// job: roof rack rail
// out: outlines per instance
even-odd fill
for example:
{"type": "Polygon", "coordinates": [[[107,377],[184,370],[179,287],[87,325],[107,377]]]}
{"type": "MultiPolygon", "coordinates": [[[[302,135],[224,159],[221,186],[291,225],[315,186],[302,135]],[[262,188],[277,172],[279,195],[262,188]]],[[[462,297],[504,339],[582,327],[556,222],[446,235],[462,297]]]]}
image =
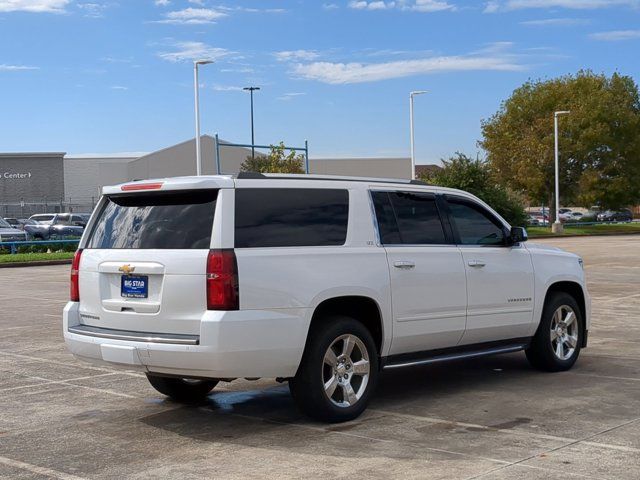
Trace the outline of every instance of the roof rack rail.
{"type": "Polygon", "coordinates": [[[306,174],[266,174],[258,172],[245,171],[237,173],[236,179],[284,179],[307,180],[347,181],[365,182],[372,183],[394,183],[427,186],[430,184],[420,180],[414,180],[386,178],[379,178],[359,177],[322,175],[306,174]]]}

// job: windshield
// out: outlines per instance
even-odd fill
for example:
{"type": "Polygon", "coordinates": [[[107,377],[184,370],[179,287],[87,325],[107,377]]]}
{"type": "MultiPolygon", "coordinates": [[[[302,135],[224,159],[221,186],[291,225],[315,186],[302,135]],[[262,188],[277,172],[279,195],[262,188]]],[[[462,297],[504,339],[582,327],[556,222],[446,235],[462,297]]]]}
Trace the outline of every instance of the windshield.
{"type": "Polygon", "coordinates": [[[86,248],[105,249],[208,249],[210,245],[217,194],[217,190],[192,190],[156,193],[115,195],[109,196],[98,215],[87,244],[86,248]]]}
{"type": "Polygon", "coordinates": [[[31,218],[34,220],[40,223],[45,224],[49,224],[53,221],[54,217],[54,215],[38,215],[31,218]]]}
{"type": "Polygon", "coordinates": [[[3,228],[13,228],[9,223],[2,218],[0,218],[0,227],[3,228]]]}
{"type": "Polygon", "coordinates": [[[70,216],[57,216],[54,223],[56,225],[63,225],[68,226],[72,225],[70,216]]]}

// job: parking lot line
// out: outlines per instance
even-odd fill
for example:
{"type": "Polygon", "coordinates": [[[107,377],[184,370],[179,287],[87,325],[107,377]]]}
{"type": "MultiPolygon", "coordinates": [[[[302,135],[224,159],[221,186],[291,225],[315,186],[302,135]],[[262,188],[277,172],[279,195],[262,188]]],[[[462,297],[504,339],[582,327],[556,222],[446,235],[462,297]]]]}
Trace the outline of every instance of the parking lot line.
{"type": "Polygon", "coordinates": [[[85,480],[85,477],[80,477],[55,470],[11,459],[6,457],[0,456],[0,463],[10,467],[28,471],[35,474],[48,476],[63,480],[85,480]]]}
{"type": "MultiPolygon", "coordinates": [[[[561,446],[552,448],[540,454],[531,455],[526,458],[513,462],[509,465],[498,467],[496,469],[474,476],[468,478],[467,480],[474,480],[515,465],[523,466],[524,462],[531,460],[542,455],[547,455],[578,444],[585,444],[594,446],[605,447],[606,449],[607,444],[601,444],[597,442],[592,442],[589,440],[602,435],[611,432],[614,430],[627,426],[640,421],[640,417],[622,423],[618,425],[608,428],[587,436],[582,439],[576,440],[561,446]]],[[[586,477],[590,479],[594,477],[586,477]]]]}
{"type": "MultiPolygon", "coordinates": [[[[585,441],[573,438],[543,434],[517,429],[500,429],[489,426],[455,421],[435,418],[377,409],[369,409],[369,411],[388,415],[401,417],[416,421],[421,421],[426,423],[452,425],[463,428],[468,428],[477,429],[505,434],[536,438],[544,440],[563,442],[570,444],[579,442],[603,448],[628,452],[633,453],[640,453],[640,449],[636,448],[618,445],[597,442],[585,441]]],[[[614,427],[617,428],[635,422],[640,418],[624,424],[614,427]]]]}
{"type": "MultiPolygon", "coordinates": [[[[394,439],[386,439],[348,432],[332,430],[326,428],[303,424],[277,421],[276,420],[236,413],[231,413],[231,415],[241,418],[256,420],[277,425],[288,426],[312,430],[322,432],[328,434],[336,434],[342,436],[350,437],[377,442],[395,444],[399,442],[394,439]]],[[[418,446],[422,449],[439,453],[443,453],[451,455],[483,460],[501,464],[509,464],[510,462],[503,460],[460,452],[426,446],[420,443],[418,446]]],[[[401,443],[416,445],[413,441],[404,441],[401,443]]]]}
{"type": "Polygon", "coordinates": [[[99,374],[88,376],[78,377],[62,380],[49,380],[45,378],[25,375],[20,376],[30,379],[41,380],[40,383],[31,384],[18,386],[0,389],[0,393],[3,392],[32,388],[55,384],[65,384],[68,382],[77,381],[96,378],[115,375],[120,374],[117,372],[108,372],[110,373],[99,374]]]}
{"type": "MultiPolygon", "coordinates": [[[[50,359],[9,352],[4,352],[0,351],[0,355],[11,356],[11,357],[22,358],[37,361],[44,362],[50,364],[58,365],[67,367],[75,365],[73,363],[65,362],[58,361],[50,359]]],[[[125,375],[133,376],[142,378],[145,374],[123,370],[119,370],[106,367],[99,367],[91,365],[86,364],[82,364],[81,368],[84,369],[108,372],[113,372],[125,375]]]]}

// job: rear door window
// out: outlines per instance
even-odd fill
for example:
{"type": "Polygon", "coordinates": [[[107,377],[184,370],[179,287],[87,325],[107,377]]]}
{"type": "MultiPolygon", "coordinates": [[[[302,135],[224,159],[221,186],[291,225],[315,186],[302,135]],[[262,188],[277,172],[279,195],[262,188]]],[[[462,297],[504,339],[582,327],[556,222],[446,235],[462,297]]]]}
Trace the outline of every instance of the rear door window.
{"type": "Polygon", "coordinates": [[[99,213],[85,248],[104,249],[206,249],[210,247],[215,208],[217,197],[217,190],[193,190],[189,191],[160,192],[144,194],[128,194],[108,196],[104,205],[99,213]]]}
{"type": "Polygon", "coordinates": [[[343,189],[266,188],[242,188],[235,191],[235,244],[236,248],[261,247],[326,246],[343,245],[346,240],[349,208],[348,191],[343,189]]]}
{"type": "Polygon", "coordinates": [[[429,193],[415,192],[372,192],[381,241],[383,245],[399,244],[420,245],[446,244],[447,242],[443,226],[436,202],[435,195],[429,193]]]}

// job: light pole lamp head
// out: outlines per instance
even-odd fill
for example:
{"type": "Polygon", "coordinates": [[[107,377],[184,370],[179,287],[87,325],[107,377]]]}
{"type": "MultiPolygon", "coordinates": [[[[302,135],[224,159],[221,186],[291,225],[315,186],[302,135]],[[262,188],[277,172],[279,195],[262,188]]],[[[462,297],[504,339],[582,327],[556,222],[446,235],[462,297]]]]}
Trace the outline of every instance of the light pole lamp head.
{"type": "Polygon", "coordinates": [[[256,87],[253,86],[249,87],[244,87],[243,90],[248,91],[255,91],[260,90],[260,87],[256,87]]]}
{"type": "Polygon", "coordinates": [[[426,90],[419,90],[415,91],[411,91],[410,93],[410,96],[414,96],[428,93],[428,91],[426,90]]]}
{"type": "Polygon", "coordinates": [[[557,117],[561,115],[564,115],[572,113],[569,111],[556,111],[555,113],[554,111],[554,116],[557,117]]]}
{"type": "Polygon", "coordinates": [[[214,61],[209,59],[197,59],[199,60],[194,60],[194,65],[203,65],[210,64],[214,63],[214,61]]]}

